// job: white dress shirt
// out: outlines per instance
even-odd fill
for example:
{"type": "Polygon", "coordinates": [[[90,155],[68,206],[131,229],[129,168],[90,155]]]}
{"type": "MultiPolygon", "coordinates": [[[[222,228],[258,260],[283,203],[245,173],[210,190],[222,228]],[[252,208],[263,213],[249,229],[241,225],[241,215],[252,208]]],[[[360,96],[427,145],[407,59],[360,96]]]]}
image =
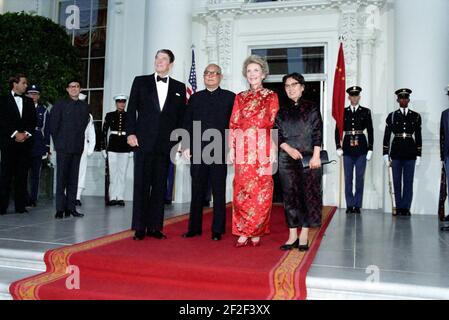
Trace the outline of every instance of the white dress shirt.
{"type": "Polygon", "coordinates": [[[360,105],[353,106],[351,105],[350,107],[352,112],[356,112],[358,110],[359,106],[360,105]]]}
{"type": "Polygon", "coordinates": [[[169,82],[170,80],[169,76],[166,76],[168,80],[167,79],[167,83],[162,82],[164,81],[159,81],[158,83],[157,78],[158,74],[156,73],[154,74],[155,78],[158,96],[160,107],[161,111],[162,111],[166,101],[168,93],[169,82]]]}
{"type": "Polygon", "coordinates": [[[406,116],[407,116],[408,112],[408,107],[406,108],[400,108],[402,114],[406,116]]]}
{"type": "Polygon", "coordinates": [[[15,92],[13,91],[11,91],[12,96],[13,96],[19,111],[20,117],[22,117],[23,109],[23,98],[15,96],[14,97],[15,92]]]}
{"type": "MultiPolygon", "coordinates": [[[[11,91],[11,93],[15,101],[21,118],[22,118],[23,110],[23,98],[15,96],[14,97],[15,93],[14,91],[11,91]]],[[[18,132],[17,129],[11,136],[11,138],[14,138],[18,132]]],[[[25,132],[28,136],[32,136],[30,133],[26,132],[25,132]]]]}

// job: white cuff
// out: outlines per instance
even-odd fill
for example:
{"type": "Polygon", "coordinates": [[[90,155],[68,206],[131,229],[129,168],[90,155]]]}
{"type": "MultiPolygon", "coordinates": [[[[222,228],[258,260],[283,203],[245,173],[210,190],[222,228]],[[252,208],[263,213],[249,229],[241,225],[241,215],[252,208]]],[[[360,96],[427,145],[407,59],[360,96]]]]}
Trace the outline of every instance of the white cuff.
{"type": "Polygon", "coordinates": [[[14,138],[15,136],[18,132],[17,129],[11,136],[11,138],[14,138]]]}

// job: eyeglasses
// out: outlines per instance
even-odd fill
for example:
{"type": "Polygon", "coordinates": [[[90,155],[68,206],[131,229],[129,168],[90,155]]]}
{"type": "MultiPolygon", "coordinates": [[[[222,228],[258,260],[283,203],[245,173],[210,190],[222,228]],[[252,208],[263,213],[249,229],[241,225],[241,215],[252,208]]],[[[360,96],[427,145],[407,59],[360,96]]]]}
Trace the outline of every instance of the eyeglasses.
{"type": "Polygon", "coordinates": [[[291,84],[285,84],[285,89],[287,89],[292,88],[300,84],[298,83],[300,82],[295,82],[291,84]]]}
{"type": "Polygon", "coordinates": [[[204,74],[204,76],[213,75],[211,76],[216,76],[221,74],[220,72],[216,71],[205,71],[204,74]]]}
{"type": "Polygon", "coordinates": [[[67,87],[71,89],[77,88],[80,88],[80,85],[71,85],[67,87]]]}

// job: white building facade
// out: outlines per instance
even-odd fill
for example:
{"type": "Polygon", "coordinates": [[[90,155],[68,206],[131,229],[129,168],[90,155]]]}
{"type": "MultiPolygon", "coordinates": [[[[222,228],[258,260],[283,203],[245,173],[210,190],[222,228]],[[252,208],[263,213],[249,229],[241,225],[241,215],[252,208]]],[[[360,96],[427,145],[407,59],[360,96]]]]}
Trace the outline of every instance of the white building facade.
{"type": "MultiPolygon", "coordinates": [[[[332,88],[340,38],[344,41],[347,76],[347,86],[360,85],[363,89],[361,104],[372,109],[375,133],[374,156],[367,168],[365,183],[364,208],[391,211],[391,200],[388,189],[388,179],[382,156],[383,137],[387,115],[398,108],[394,93],[397,88],[408,87],[413,90],[411,108],[421,114],[423,119],[423,154],[421,166],[417,168],[415,176],[415,191],[412,212],[418,214],[437,214],[440,172],[439,147],[439,126],[441,113],[449,104],[445,90],[449,80],[449,0],[289,0],[267,1],[229,0],[108,0],[107,4],[107,29],[102,110],[103,116],[114,109],[112,97],[119,93],[129,94],[134,76],[152,73],[154,53],[161,48],[170,48],[177,55],[172,77],[186,82],[190,69],[192,44],[195,49],[199,86],[203,88],[201,81],[202,71],[208,63],[218,63],[225,71],[222,87],[237,92],[248,88],[241,74],[243,60],[255,50],[293,52],[299,48],[320,48],[322,62],[318,73],[305,73],[306,80],[315,83],[324,122],[324,146],[329,152],[331,158],[337,158],[334,139],[335,122],[332,117],[332,88]]],[[[0,12],[24,11],[48,17],[59,23],[61,19],[61,0],[0,0],[0,12]]],[[[339,159],[339,164],[325,167],[324,186],[324,204],[329,205],[345,206],[342,172],[339,159]]],[[[104,163],[100,154],[96,153],[89,161],[86,195],[104,195],[104,163]]],[[[189,177],[187,165],[179,165],[176,172],[175,202],[189,202],[189,177]]],[[[132,200],[132,164],[128,171],[126,199],[132,200]]],[[[267,80],[268,84],[279,83],[281,74],[273,74],[267,80]]],[[[227,184],[231,186],[232,170],[227,184]]],[[[228,201],[232,198],[229,188],[228,201]]]]}

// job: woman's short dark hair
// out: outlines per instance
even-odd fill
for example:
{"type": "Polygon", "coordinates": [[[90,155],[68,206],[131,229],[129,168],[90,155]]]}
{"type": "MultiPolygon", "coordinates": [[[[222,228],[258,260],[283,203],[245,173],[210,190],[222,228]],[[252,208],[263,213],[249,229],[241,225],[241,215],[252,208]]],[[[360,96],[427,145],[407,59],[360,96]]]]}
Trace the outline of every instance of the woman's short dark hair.
{"type": "Polygon", "coordinates": [[[25,74],[16,74],[8,79],[10,80],[8,81],[10,90],[12,90],[14,87],[14,83],[18,84],[22,78],[27,78],[25,74]]]}
{"type": "Polygon", "coordinates": [[[284,76],[282,80],[283,84],[285,85],[287,80],[291,78],[292,78],[302,85],[306,85],[304,77],[302,74],[295,72],[284,76]]]}
{"type": "Polygon", "coordinates": [[[162,49],[157,51],[156,56],[156,58],[158,54],[163,53],[168,55],[170,59],[170,63],[173,63],[175,60],[175,56],[171,50],[167,49],[162,49]]]}

